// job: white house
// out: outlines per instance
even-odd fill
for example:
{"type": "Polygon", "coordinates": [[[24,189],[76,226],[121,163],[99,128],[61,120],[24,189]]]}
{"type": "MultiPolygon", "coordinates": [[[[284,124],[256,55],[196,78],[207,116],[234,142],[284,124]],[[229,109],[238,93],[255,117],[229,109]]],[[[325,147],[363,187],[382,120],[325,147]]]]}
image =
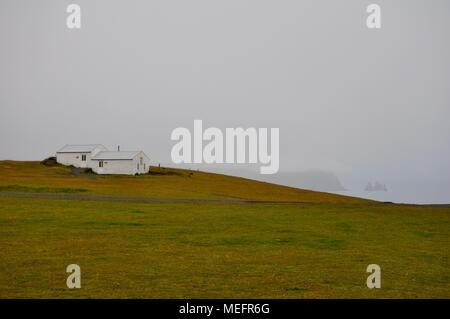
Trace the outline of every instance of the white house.
{"type": "Polygon", "coordinates": [[[150,163],[150,159],[146,156],[144,152],[140,151],[105,151],[97,154],[91,159],[94,164],[92,167],[93,171],[99,174],[123,174],[132,175],[146,173],[148,172],[150,163]]]}
{"type": "Polygon", "coordinates": [[[97,144],[89,144],[85,145],[66,145],[56,152],[56,156],[57,162],[66,165],[72,165],[76,167],[86,168],[90,168],[95,172],[99,174],[122,174],[131,175],[147,173],[150,165],[150,160],[146,154],[142,151],[108,151],[103,145],[97,144]]]}
{"type": "Polygon", "coordinates": [[[102,151],[108,151],[103,145],[99,144],[85,144],[83,145],[66,145],[62,148],[56,152],[56,156],[57,162],[66,165],[71,165],[83,168],[90,167],[91,162],[91,158],[97,154],[102,151]]]}

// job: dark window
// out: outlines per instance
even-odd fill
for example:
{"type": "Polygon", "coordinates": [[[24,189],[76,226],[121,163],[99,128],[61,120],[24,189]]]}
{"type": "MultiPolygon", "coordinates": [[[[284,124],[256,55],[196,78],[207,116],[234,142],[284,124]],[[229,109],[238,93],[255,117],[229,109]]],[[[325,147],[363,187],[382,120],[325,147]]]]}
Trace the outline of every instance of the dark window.
{"type": "Polygon", "coordinates": [[[103,167],[103,161],[99,161],[99,167],[103,167]]]}
{"type": "Polygon", "coordinates": [[[86,161],[86,156],[84,153],[81,158],[82,161],[86,161]]]}

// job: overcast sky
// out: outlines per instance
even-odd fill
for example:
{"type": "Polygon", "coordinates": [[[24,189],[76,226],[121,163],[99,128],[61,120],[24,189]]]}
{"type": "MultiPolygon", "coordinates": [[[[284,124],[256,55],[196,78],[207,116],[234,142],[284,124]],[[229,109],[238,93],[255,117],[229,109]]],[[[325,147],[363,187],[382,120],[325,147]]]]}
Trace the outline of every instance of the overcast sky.
{"type": "MultiPolygon", "coordinates": [[[[343,0],[229,0],[61,1],[1,0],[0,6],[0,159],[37,160],[51,155],[64,144],[99,143],[114,149],[119,143],[122,149],[143,149],[154,163],[170,165],[171,133],[176,126],[192,128],[194,119],[202,119],[205,127],[280,127],[280,174],[313,170],[331,171],[339,177],[346,188],[359,188],[373,178],[392,185],[398,183],[406,192],[413,183],[420,193],[436,186],[442,194],[433,193],[422,201],[450,202],[450,0],[391,0],[387,1],[343,0]],[[366,6],[371,3],[381,4],[382,29],[370,31],[366,26],[366,6]],[[82,13],[82,29],[73,31],[66,27],[66,7],[71,3],[80,4],[82,13]]],[[[239,172],[240,167],[232,166],[229,170],[239,172]]]]}

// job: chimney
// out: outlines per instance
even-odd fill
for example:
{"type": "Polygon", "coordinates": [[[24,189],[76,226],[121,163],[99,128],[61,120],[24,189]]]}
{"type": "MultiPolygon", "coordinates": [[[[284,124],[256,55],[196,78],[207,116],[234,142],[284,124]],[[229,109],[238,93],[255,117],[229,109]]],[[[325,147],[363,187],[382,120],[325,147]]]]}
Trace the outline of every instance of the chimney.
{"type": "Polygon", "coordinates": [[[118,145],[117,150],[119,153],[120,151],[120,145],[118,145]]]}

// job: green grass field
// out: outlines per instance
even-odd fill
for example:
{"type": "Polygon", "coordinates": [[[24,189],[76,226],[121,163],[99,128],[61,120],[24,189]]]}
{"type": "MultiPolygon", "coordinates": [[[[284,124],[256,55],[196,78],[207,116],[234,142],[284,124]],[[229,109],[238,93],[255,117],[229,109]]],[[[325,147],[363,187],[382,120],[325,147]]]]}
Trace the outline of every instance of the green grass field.
{"type": "Polygon", "coordinates": [[[0,161],[0,298],[220,298],[450,298],[450,206],[430,206],[386,204],[361,199],[309,191],[221,175],[198,172],[166,169],[160,174],[140,176],[98,176],[90,174],[74,174],[69,167],[41,165],[37,162],[0,161]],[[29,193],[89,194],[162,198],[238,199],[280,201],[280,203],[187,203],[34,198],[14,196],[16,192],[29,193]],[[382,289],[366,288],[366,266],[373,263],[380,264],[382,272],[382,289]],[[73,263],[81,265],[82,289],[66,288],[66,266],[73,263]]]}

